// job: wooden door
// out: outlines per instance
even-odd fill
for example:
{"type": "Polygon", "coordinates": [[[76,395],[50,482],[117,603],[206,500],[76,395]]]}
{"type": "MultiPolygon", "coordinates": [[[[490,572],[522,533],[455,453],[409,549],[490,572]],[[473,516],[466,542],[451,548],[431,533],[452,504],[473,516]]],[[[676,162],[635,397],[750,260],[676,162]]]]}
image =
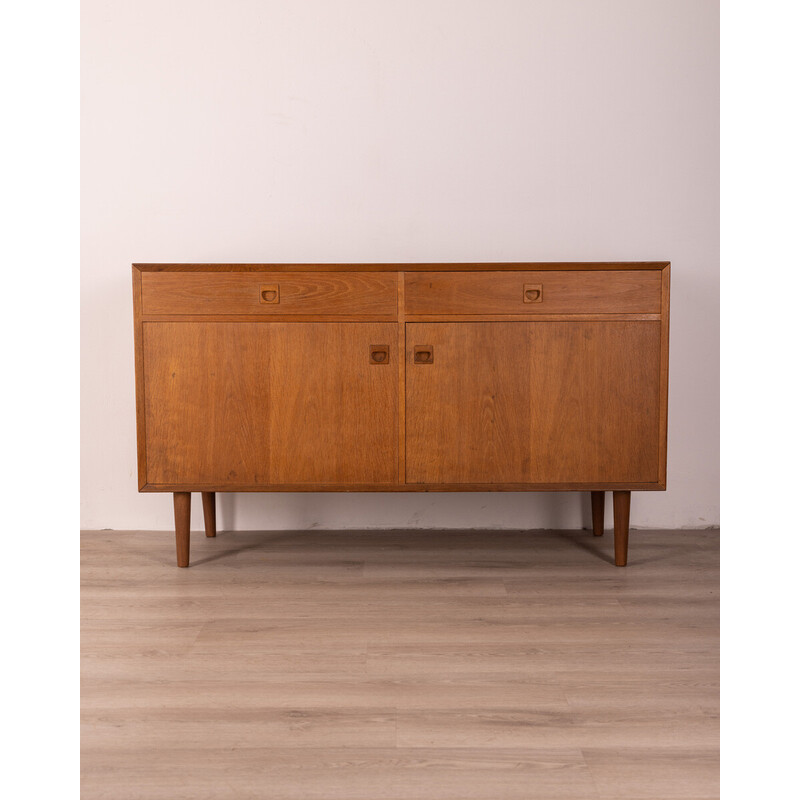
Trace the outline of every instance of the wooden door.
{"type": "Polygon", "coordinates": [[[408,483],[480,484],[649,482],[658,479],[660,323],[656,322],[515,322],[413,323],[407,324],[406,473],[408,483]],[[432,353],[430,360],[420,362],[414,352],[432,353]]]}
{"type": "Polygon", "coordinates": [[[654,482],[658,480],[659,432],[660,342],[661,323],[657,321],[564,322],[531,323],[531,416],[533,421],[531,481],[546,483],[621,483],[654,482]]]}
{"type": "Polygon", "coordinates": [[[396,323],[271,323],[269,394],[271,402],[269,450],[270,456],[270,482],[274,484],[311,483],[353,484],[396,483],[398,472],[398,363],[396,323]],[[374,364],[371,348],[386,347],[387,358],[374,364]]]}
{"type": "Polygon", "coordinates": [[[257,488],[278,485],[395,483],[397,479],[398,372],[395,323],[195,322],[146,322],[143,326],[147,482],[152,485],[257,488]],[[388,362],[376,363],[370,352],[372,346],[391,344],[388,362]]]}
{"type": "Polygon", "coordinates": [[[473,322],[469,323],[408,323],[406,330],[407,352],[406,377],[406,479],[408,483],[504,483],[527,482],[530,474],[531,439],[530,392],[530,327],[528,322],[473,322]],[[432,360],[422,361],[415,354],[416,348],[431,348],[432,360]]]}

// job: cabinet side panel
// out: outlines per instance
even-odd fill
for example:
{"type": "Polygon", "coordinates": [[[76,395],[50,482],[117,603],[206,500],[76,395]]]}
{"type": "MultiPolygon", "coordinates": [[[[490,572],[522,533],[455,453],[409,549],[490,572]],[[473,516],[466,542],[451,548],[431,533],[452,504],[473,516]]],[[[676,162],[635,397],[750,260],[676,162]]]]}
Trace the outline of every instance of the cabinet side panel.
{"type": "Polygon", "coordinates": [[[667,475],[668,408],[669,342],[670,281],[670,268],[668,264],[662,272],[661,344],[660,425],[659,440],[660,444],[659,461],[659,481],[666,489],[667,475]]]}
{"type": "Polygon", "coordinates": [[[257,323],[148,322],[143,324],[143,337],[148,483],[153,484],[261,484],[267,482],[269,465],[268,428],[270,402],[266,377],[269,367],[269,326],[257,323]]]}
{"type": "Polygon", "coordinates": [[[137,458],[138,487],[140,490],[147,484],[145,403],[144,396],[145,385],[141,313],[141,272],[134,267],[132,271],[133,297],[134,346],[135,366],[135,394],[136,416],[137,458]]]}
{"type": "Polygon", "coordinates": [[[406,404],[405,390],[406,382],[406,360],[405,356],[406,348],[405,299],[405,273],[401,271],[398,275],[398,324],[397,353],[398,389],[397,393],[398,405],[398,482],[403,485],[406,481],[406,404]]]}
{"type": "Polygon", "coordinates": [[[660,321],[631,322],[543,322],[530,324],[532,365],[531,382],[533,429],[532,438],[531,481],[539,483],[572,482],[653,482],[658,479],[659,457],[660,321]]]}

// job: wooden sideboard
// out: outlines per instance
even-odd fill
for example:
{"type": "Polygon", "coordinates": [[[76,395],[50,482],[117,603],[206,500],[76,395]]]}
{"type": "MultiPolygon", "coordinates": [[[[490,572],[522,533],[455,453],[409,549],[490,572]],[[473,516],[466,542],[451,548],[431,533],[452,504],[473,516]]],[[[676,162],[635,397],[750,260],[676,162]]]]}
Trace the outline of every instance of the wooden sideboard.
{"type": "Polygon", "coordinates": [[[631,491],[666,489],[669,283],[668,262],[629,263],[304,264],[134,264],[133,277],[139,491],[173,492],[178,566],[189,566],[190,492],[202,492],[207,536],[214,536],[216,491],[588,491],[591,496],[594,535],[602,535],[605,491],[613,491],[615,563],[626,565],[631,491]]]}

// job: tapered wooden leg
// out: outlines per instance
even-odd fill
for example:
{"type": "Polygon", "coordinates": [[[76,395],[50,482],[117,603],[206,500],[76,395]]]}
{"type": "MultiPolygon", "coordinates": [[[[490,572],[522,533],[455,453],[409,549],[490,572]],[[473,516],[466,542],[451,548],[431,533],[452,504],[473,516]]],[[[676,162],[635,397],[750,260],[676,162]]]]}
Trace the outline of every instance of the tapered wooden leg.
{"type": "Polygon", "coordinates": [[[604,519],[605,497],[605,492],[599,491],[591,491],[591,501],[593,532],[595,536],[602,536],[604,532],[604,519]]]}
{"type": "Polygon", "coordinates": [[[618,566],[626,566],[627,561],[631,491],[613,491],[613,497],[614,519],[614,532],[615,564],[618,566]]]}
{"type": "Polygon", "coordinates": [[[189,562],[190,528],[191,494],[188,492],[173,492],[176,541],[177,563],[178,567],[188,567],[189,562]]]}
{"type": "Polygon", "coordinates": [[[216,527],[215,492],[202,492],[202,500],[204,516],[205,532],[207,537],[216,537],[216,527]]]}

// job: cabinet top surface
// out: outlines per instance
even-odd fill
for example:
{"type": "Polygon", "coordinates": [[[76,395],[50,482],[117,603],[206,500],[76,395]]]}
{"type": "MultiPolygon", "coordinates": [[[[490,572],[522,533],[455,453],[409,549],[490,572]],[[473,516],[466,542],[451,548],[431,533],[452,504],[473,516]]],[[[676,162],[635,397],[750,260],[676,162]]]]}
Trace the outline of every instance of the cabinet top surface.
{"type": "Polygon", "coordinates": [[[456,271],[573,270],[664,270],[671,262],[663,261],[648,262],[512,262],[384,263],[261,263],[257,264],[241,263],[133,263],[133,268],[143,272],[169,271],[174,272],[244,272],[270,271],[289,272],[328,271],[377,272],[456,271]]]}

